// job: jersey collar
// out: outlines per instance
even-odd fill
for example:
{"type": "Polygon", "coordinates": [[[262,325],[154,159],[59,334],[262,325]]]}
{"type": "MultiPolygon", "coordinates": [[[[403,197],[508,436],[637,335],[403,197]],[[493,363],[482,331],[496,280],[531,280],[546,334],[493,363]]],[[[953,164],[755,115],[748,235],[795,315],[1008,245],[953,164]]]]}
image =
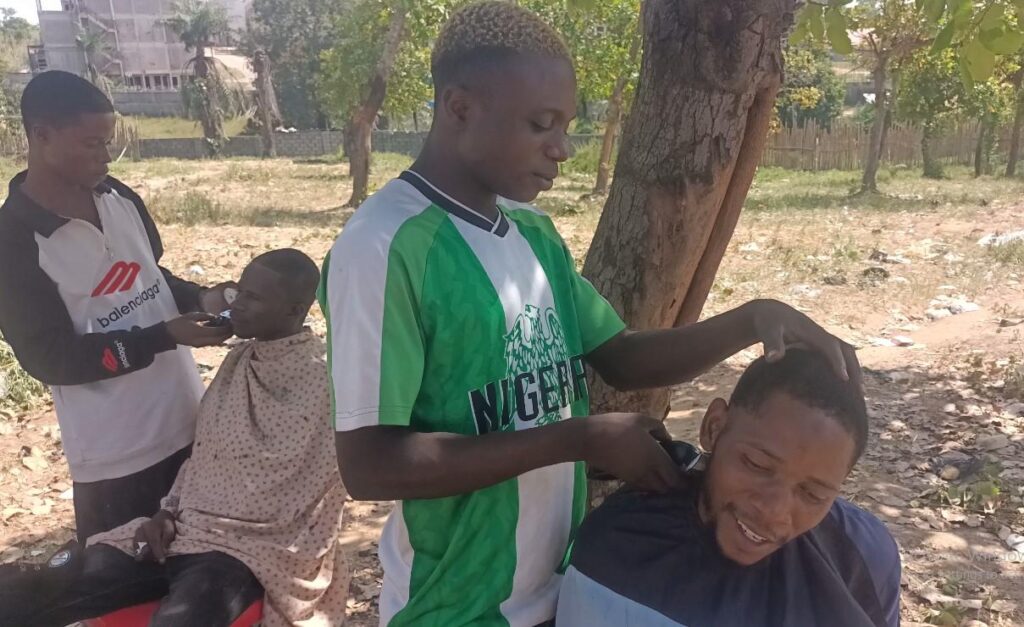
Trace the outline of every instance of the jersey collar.
{"type": "Polygon", "coordinates": [[[455,216],[472,225],[500,237],[504,237],[509,229],[509,222],[504,213],[499,209],[497,219],[493,221],[487,218],[451,197],[436,187],[420,174],[409,169],[400,174],[398,178],[413,186],[430,201],[450,214],[455,216]]]}
{"type": "MultiPolygon", "coordinates": [[[[27,170],[19,173],[12,178],[9,184],[8,201],[4,204],[24,223],[44,237],[48,238],[57,230],[69,222],[69,219],[59,215],[43,207],[34,201],[20,189],[27,176],[27,170]]],[[[98,194],[112,193],[112,188],[105,182],[101,182],[93,190],[98,194]]]]}

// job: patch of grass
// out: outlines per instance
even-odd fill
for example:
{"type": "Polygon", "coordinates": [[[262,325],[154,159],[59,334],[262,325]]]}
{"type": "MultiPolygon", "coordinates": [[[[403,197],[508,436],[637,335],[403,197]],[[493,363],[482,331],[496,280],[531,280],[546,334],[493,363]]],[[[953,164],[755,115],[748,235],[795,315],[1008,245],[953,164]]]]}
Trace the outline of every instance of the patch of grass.
{"type": "Polygon", "coordinates": [[[234,224],[262,227],[293,226],[333,227],[340,229],[345,221],[341,212],[337,210],[315,211],[297,211],[268,207],[260,207],[248,211],[231,213],[229,219],[234,224]]]}
{"type": "MultiPolygon", "coordinates": [[[[178,138],[191,138],[202,137],[202,129],[198,121],[175,117],[161,117],[125,116],[125,122],[138,128],[140,138],[147,139],[178,138]]],[[[241,134],[245,127],[247,119],[243,116],[225,120],[224,130],[227,136],[231,137],[241,134]]]]}
{"type": "Polygon", "coordinates": [[[117,178],[138,180],[148,178],[163,178],[197,173],[197,162],[192,160],[176,159],[152,159],[143,161],[135,162],[124,160],[110,164],[111,174],[117,178]]]}
{"type": "Polygon", "coordinates": [[[1024,266],[1024,241],[1019,240],[1000,246],[992,246],[987,248],[987,254],[996,262],[1008,265],[1024,266]]]}
{"type": "Polygon", "coordinates": [[[575,202],[563,197],[555,196],[542,196],[533,203],[537,208],[552,216],[578,215],[585,212],[589,208],[587,203],[583,201],[575,202]]]}
{"type": "Polygon", "coordinates": [[[1024,193],[1024,185],[1021,180],[989,177],[974,178],[967,168],[960,166],[948,166],[946,180],[924,179],[919,169],[888,168],[879,172],[878,180],[881,190],[879,194],[854,195],[860,186],[861,173],[854,171],[833,171],[813,172],[795,171],[778,168],[763,168],[759,170],[749,193],[745,209],[751,212],[767,211],[835,209],[842,208],[891,212],[955,208],[959,210],[975,211],[977,207],[994,202],[1005,202],[1024,193]]]}
{"type": "Polygon", "coordinates": [[[226,208],[218,202],[211,200],[206,194],[195,191],[188,191],[182,196],[168,196],[160,195],[156,196],[149,202],[148,207],[155,221],[166,224],[177,224],[185,226],[194,226],[200,224],[211,224],[218,225],[230,223],[230,215],[226,208]]]}
{"type": "Polygon", "coordinates": [[[967,610],[952,604],[944,604],[935,609],[931,610],[931,614],[927,620],[927,624],[943,627],[958,627],[963,624],[969,617],[967,610]]]}
{"type": "Polygon", "coordinates": [[[0,409],[11,411],[24,411],[45,401],[48,397],[49,393],[45,385],[29,376],[19,365],[10,346],[0,338],[0,409]]]}
{"type": "Polygon", "coordinates": [[[268,173],[260,168],[254,168],[238,162],[230,162],[224,176],[225,179],[235,181],[248,182],[266,180],[268,178],[268,173]]]}
{"type": "Polygon", "coordinates": [[[999,464],[989,463],[970,481],[946,486],[939,493],[940,501],[944,504],[979,513],[990,514],[994,513],[1006,504],[1008,500],[1008,495],[1012,495],[1014,491],[1012,486],[1008,486],[998,477],[1002,469],[999,464]]]}
{"type": "Polygon", "coordinates": [[[339,164],[332,167],[305,168],[290,175],[291,179],[330,182],[338,182],[350,180],[347,169],[339,164]]]}
{"type": "Polygon", "coordinates": [[[373,153],[371,165],[371,176],[375,176],[380,175],[390,179],[411,166],[413,162],[413,158],[407,155],[396,153],[382,153],[373,153]]]}
{"type": "Polygon", "coordinates": [[[855,262],[861,260],[861,253],[855,241],[848,237],[841,241],[834,243],[831,249],[831,255],[834,260],[838,262],[855,262]]]}

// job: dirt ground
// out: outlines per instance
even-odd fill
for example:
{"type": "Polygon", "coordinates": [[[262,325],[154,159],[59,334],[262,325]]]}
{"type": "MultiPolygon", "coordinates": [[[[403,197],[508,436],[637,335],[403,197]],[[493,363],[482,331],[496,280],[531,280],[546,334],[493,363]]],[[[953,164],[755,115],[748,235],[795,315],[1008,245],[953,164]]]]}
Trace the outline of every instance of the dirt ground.
{"type": "MultiPolygon", "coordinates": [[[[866,454],[843,489],[846,496],[881,516],[898,541],[903,559],[903,623],[1024,625],[1024,555],[1010,549],[1016,535],[1024,535],[1024,291],[1024,247],[988,248],[977,243],[985,235],[1024,229],[1024,182],[987,179],[932,182],[898,172],[886,187],[893,195],[868,201],[848,201],[845,186],[853,174],[808,175],[769,170],[758,178],[708,304],[709,315],[758,297],[787,300],[857,346],[865,369],[871,416],[871,438],[866,454]]],[[[267,249],[293,245],[321,259],[350,212],[339,207],[348,183],[336,164],[235,161],[215,163],[162,162],[119,166],[117,173],[152,202],[170,207],[161,228],[167,252],[163,263],[180,275],[208,283],[236,277],[248,259],[267,249]],[[176,203],[189,193],[225,203],[213,220],[190,219],[176,203]],[[287,180],[276,179],[272,172],[287,172],[287,180]]],[[[60,433],[52,412],[45,404],[31,411],[0,414],[0,563],[42,559],[72,536],[71,486],[60,448],[60,433]]],[[[376,559],[376,541],[391,504],[349,502],[342,541],[355,571],[349,606],[351,625],[376,625],[376,599],[381,574],[376,559]]],[[[676,391],[668,424],[675,437],[692,438],[710,399],[728,395],[740,371],[759,351],[751,348],[676,391]]],[[[598,218],[596,204],[576,202],[586,182],[570,178],[543,200],[578,259],[585,253],[598,218]]],[[[197,350],[197,359],[207,379],[212,378],[226,348],[197,350]]],[[[323,320],[316,312],[309,323],[323,333],[323,320]]]]}

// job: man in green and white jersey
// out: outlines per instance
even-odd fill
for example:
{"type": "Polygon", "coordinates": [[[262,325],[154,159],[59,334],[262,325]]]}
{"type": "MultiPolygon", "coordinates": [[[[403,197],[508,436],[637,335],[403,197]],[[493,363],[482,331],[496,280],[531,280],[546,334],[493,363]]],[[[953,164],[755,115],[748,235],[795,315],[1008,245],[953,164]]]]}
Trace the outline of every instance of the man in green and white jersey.
{"type": "Polygon", "coordinates": [[[838,372],[858,374],[853,351],[798,312],[777,302],[759,301],[687,328],[633,333],[594,288],[577,273],[573,259],[549,218],[524,203],[550,187],[568,153],[566,131],[576,109],[575,80],[569,54],[558,35],[531,13],[509,2],[484,2],[457,11],[443,31],[434,50],[435,119],[423,152],[412,167],[371,197],[350,220],[326,260],[320,300],[329,322],[330,362],[339,463],[347,489],[358,500],[398,500],[379,546],[385,576],[379,606],[382,625],[534,627],[554,618],[561,570],[586,505],[585,461],[640,488],[664,492],[679,485],[681,476],[658,442],[669,438],[659,420],[636,414],[589,415],[585,363],[593,366],[604,379],[621,388],[661,386],[686,381],[733,353],[762,340],[770,357],[782,357],[785,341],[800,341],[828,354],[838,372]]]}

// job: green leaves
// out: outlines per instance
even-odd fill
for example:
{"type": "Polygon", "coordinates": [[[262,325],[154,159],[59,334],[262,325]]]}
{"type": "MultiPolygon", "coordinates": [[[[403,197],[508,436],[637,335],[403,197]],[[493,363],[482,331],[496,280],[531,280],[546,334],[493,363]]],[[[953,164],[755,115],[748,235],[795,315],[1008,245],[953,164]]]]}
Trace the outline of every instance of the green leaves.
{"type": "Polygon", "coordinates": [[[956,30],[956,25],[951,19],[937,35],[933,43],[931,50],[934,55],[950,47],[952,43],[956,30]]]}
{"type": "Polygon", "coordinates": [[[989,49],[978,39],[974,39],[964,46],[962,52],[962,56],[967,72],[974,81],[979,82],[987,80],[994,72],[996,61],[995,53],[989,49]]]}
{"type": "Polygon", "coordinates": [[[828,39],[835,51],[840,54],[850,54],[854,51],[852,43],[847,30],[847,19],[837,7],[831,7],[825,13],[824,18],[826,25],[828,39]]]}
{"type": "Polygon", "coordinates": [[[850,0],[828,0],[827,5],[819,3],[808,3],[799,16],[797,24],[790,38],[790,42],[795,45],[801,44],[808,39],[812,39],[816,41],[827,41],[838,54],[852,54],[854,49],[848,32],[852,25],[847,15],[843,11],[843,7],[850,3],[850,0]]]}
{"type": "Polygon", "coordinates": [[[809,29],[807,25],[807,21],[804,19],[800,19],[797,23],[789,39],[790,43],[794,45],[799,45],[803,43],[808,39],[809,33],[809,29]]]}
{"type": "Polygon", "coordinates": [[[1003,4],[991,4],[984,12],[980,24],[980,29],[983,31],[1002,28],[1005,22],[1006,14],[1006,6],[1003,4]]]}
{"type": "Polygon", "coordinates": [[[823,6],[813,5],[808,7],[806,21],[807,31],[814,37],[819,40],[824,37],[825,31],[825,27],[823,19],[823,6]]]}
{"type": "Polygon", "coordinates": [[[946,0],[924,0],[924,2],[919,4],[924,5],[918,7],[933,24],[937,24],[944,14],[946,7],[946,0]]]}
{"type": "Polygon", "coordinates": [[[1024,45],[1024,32],[1017,29],[1003,28],[981,32],[980,39],[983,45],[989,50],[998,55],[1012,55],[1018,52],[1024,45]]]}
{"type": "Polygon", "coordinates": [[[827,8],[820,4],[808,4],[803,12],[790,40],[793,44],[798,44],[810,37],[817,41],[828,40],[837,53],[844,54],[849,54],[854,51],[848,33],[848,26],[846,18],[839,8],[846,3],[841,0],[832,0],[827,8]]]}
{"type": "Polygon", "coordinates": [[[202,2],[198,0],[181,0],[172,4],[172,15],[161,22],[179,37],[184,44],[187,50],[193,50],[199,47],[207,47],[219,37],[231,31],[226,10],[222,5],[216,3],[202,2]]]}

